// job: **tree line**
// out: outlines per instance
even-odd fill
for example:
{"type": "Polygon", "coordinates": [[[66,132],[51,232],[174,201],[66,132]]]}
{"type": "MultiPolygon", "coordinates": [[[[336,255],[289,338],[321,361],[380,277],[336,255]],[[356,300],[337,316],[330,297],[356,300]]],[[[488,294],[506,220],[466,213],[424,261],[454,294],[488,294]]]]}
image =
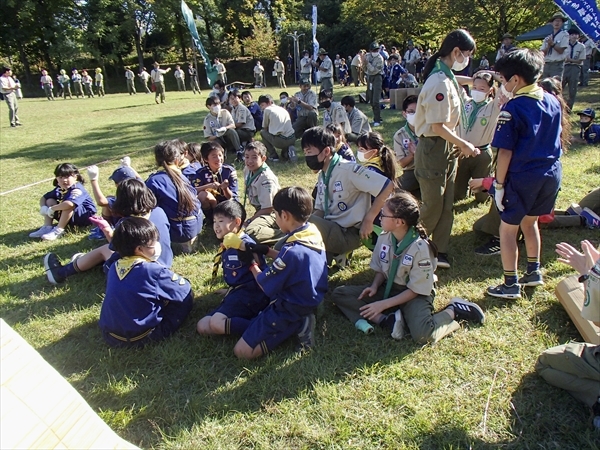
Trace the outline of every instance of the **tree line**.
{"type": "MultiPolygon", "coordinates": [[[[441,38],[449,31],[458,27],[466,28],[477,38],[478,54],[493,53],[504,33],[520,34],[545,23],[556,8],[551,0],[463,0],[453,1],[381,0],[374,2],[357,0],[188,0],[187,4],[195,14],[198,31],[209,55],[227,60],[243,57],[270,59],[277,53],[282,57],[293,52],[293,42],[287,35],[295,31],[305,35],[299,38],[300,50],[312,47],[312,4],[318,5],[318,39],[321,47],[344,56],[353,55],[374,40],[404,49],[409,38],[424,49],[437,47],[441,38]]],[[[191,40],[181,13],[180,0],[0,0],[0,55],[3,62],[13,65],[29,84],[37,82],[37,75],[42,67],[55,74],[60,68],[83,67],[102,67],[107,75],[121,73],[125,65],[146,66],[154,59],[164,62],[191,61],[191,40]]]]}

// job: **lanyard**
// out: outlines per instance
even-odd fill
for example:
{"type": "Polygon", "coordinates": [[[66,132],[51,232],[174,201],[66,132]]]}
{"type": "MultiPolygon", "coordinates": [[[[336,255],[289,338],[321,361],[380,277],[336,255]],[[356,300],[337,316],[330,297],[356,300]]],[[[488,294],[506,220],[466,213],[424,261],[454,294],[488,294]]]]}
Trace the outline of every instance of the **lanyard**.
{"type": "Polygon", "coordinates": [[[462,96],[460,91],[462,88],[458,83],[454,74],[447,65],[442,62],[438,59],[430,75],[437,72],[441,72],[445,74],[453,83],[460,101],[461,106],[460,113],[461,119],[461,123],[467,123],[467,120],[463,96],[462,96]]]}
{"type": "Polygon", "coordinates": [[[391,236],[393,252],[393,257],[391,257],[391,261],[385,291],[383,298],[387,299],[389,295],[397,273],[400,262],[400,257],[405,250],[418,238],[418,234],[414,227],[410,227],[400,243],[398,243],[396,238],[392,233],[391,236]]]}
{"type": "Polygon", "coordinates": [[[339,154],[336,153],[332,158],[328,167],[326,174],[322,172],[324,185],[325,185],[324,199],[324,218],[328,215],[329,189],[329,183],[333,169],[339,162],[341,158],[339,154]]]}
{"type": "Polygon", "coordinates": [[[474,101],[472,102],[473,108],[468,119],[468,121],[466,129],[467,132],[470,132],[474,125],[476,121],[479,110],[480,110],[488,104],[490,100],[489,101],[489,98],[482,102],[478,103],[474,101]]]}
{"type": "Polygon", "coordinates": [[[245,188],[244,201],[243,203],[244,207],[245,207],[250,187],[253,182],[259,177],[261,173],[268,169],[268,165],[266,163],[262,163],[264,164],[254,173],[255,174],[249,173],[245,181],[245,188]]]}

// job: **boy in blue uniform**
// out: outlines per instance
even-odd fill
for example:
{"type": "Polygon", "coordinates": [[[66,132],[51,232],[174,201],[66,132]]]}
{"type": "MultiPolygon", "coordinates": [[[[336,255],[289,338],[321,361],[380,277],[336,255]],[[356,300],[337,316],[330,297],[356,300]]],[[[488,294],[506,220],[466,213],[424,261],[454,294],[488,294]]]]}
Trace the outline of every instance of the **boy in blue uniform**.
{"type": "Polygon", "coordinates": [[[600,124],[594,124],[593,122],[595,118],[595,112],[592,108],[588,108],[583,111],[577,114],[580,116],[580,127],[581,125],[580,137],[581,141],[588,144],[593,144],[600,143],[600,124]]]}
{"type": "MultiPolygon", "coordinates": [[[[221,304],[214,310],[201,319],[197,325],[197,333],[204,335],[242,334],[247,326],[247,319],[253,319],[269,304],[270,300],[260,288],[250,270],[250,263],[254,260],[241,254],[249,246],[256,244],[241,228],[246,218],[246,212],[240,203],[234,200],[227,200],[217,205],[214,209],[214,221],[213,228],[218,239],[223,240],[216,258],[212,276],[216,276],[218,269],[218,259],[222,260],[223,278],[229,287],[221,304]]],[[[260,256],[260,262],[259,266],[263,271],[266,266],[264,256],[260,256]]]]}
{"type": "Polygon", "coordinates": [[[105,298],[102,304],[99,323],[104,339],[109,345],[117,347],[140,347],[150,342],[162,340],[174,333],[181,325],[191,310],[193,302],[193,292],[188,281],[155,261],[160,256],[157,245],[158,231],[154,225],[146,219],[138,217],[130,217],[121,221],[114,234],[113,243],[116,249],[122,257],[111,268],[108,275],[105,298]]]}
{"type": "Polygon", "coordinates": [[[496,176],[494,184],[494,200],[501,215],[500,244],[504,275],[504,283],[486,290],[489,295],[502,298],[520,298],[521,286],[536,286],[544,284],[540,270],[540,237],[538,225],[538,216],[551,213],[560,187],[562,172],[560,158],[565,138],[562,134],[561,120],[563,113],[561,105],[555,96],[544,91],[537,83],[544,65],[543,55],[538,51],[527,49],[518,49],[507,54],[497,61],[495,69],[503,79],[503,89],[515,96],[507,102],[500,113],[492,146],[498,148],[496,176]],[[527,269],[524,276],[517,280],[517,264],[518,258],[517,235],[520,226],[524,236],[527,252],[527,269]]]}
{"type": "Polygon", "coordinates": [[[293,335],[297,335],[302,349],[313,346],[315,321],[314,312],[323,299],[327,289],[327,269],[324,245],[320,234],[314,225],[307,223],[312,211],[312,198],[306,190],[300,187],[287,187],[276,193],[273,203],[278,226],[288,235],[279,253],[263,244],[252,247],[251,251],[275,258],[270,267],[263,271],[255,261],[251,263],[250,269],[260,287],[271,300],[269,306],[251,322],[234,348],[235,356],[244,359],[254,359],[267,353],[293,335]]]}

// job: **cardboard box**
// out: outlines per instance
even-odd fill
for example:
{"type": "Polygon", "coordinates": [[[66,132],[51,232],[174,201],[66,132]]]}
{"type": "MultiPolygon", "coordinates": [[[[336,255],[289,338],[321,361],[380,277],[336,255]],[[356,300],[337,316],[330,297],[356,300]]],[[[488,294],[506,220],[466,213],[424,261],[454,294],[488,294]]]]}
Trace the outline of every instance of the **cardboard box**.
{"type": "Polygon", "coordinates": [[[398,89],[390,89],[390,104],[395,104],[397,110],[402,111],[402,104],[405,98],[411,95],[419,95],[421,88],[402,88],[398,89]]]}
{"type": "Polygon", "coordinates": [[[555,290],[556,295],[583,338],[586,343],[590,343],[596,345],[600,345],[600,328],[595,325],[591,321],[584,319],[581,315],[584,299],[584,295],[583,284],[578,281],[578,276],[575,275],[564,279],[558,284],[555,290]]]}

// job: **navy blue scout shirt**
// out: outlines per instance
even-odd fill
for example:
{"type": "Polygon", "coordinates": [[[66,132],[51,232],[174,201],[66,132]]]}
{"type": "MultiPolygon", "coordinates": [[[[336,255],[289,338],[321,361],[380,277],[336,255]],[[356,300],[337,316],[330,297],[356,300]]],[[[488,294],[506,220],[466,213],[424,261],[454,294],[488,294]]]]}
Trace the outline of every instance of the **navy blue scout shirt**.
{"type": "Polygon", "coordinates": [[[137,257],[126,257],[117,262],[109,269],[105,296],[100,313],[99,326],[103,331],[111,332],[123,337],[130,338],[138,336],[159,325],[163,318],[164,309],[169,302],[183,302],[192,290],[188,281],[160,264],[137,257]]]}
{"type": "Polygon", "coordinates": [[[185,177],[190,181],[191,185],[195,188],[200,186],[199,181],[197,174],[199,170],[203,167],[199,162],[195,161],[195,162],[190,163],[184,167],[181,167],[181,171],[184,177],[185,177]]]}
{"type": "Polygon", "coordinates": [[[197,173],[197,177],[200,187],[214,182],[221,183],[228,179],[229,183],[229,187],[233,194],[233,199],[238,200],[238,182],[236,169],[230,165],[224,164],[218,172],[214,173],[208,165],[200,168],[197,173]]]}
{"type": "MultiPolygon", "coordinates": [[[[224,281],[231,287],[237,286],[251,282],[255,283],[254,277],[250,271],[250,264],[245,264],[240,260],[237,249],[229,248],[224,250],[222,256],[222,262],[224,281]]],[[[245,244],[255,244],[255,242],[248,234],[243,233],[240,237],[245,244]]],[[[259,266],[263,271],[266,266],[266,262],[264,256],[260,255],[260,261],[259,266]]]]}
{"type": "Polygon", "coordinates": [[[580,135],[588,144],[600,143],[600,124],[592,124],[586,129],[582,129],[580,135]]]}
{"type": "Polygon", "coordinates": [[[327,268],[324,244],[320,233],[314,224],[308,223],[290,233],[280,251],[278,256],[266,270],[258,274],[257,281],[267,296],[272,300],[278,300],[288,302],[295,306],[305,307],[309,310],[314,310],[322,301],[327,290],[327,268]]]}
{"type": "Polygon", "coordinates": [[[70,221],[71,224],[81,226],[85,226],[90,225],[89,217],[95,215],[97,211],[95,203],[81,183],[77,182],[73,186],[66,190],[64,190],[58,186],[44,195],[44,199],[55,199],[59,204],[64,202],[69,201],[75,205],[74,211],[70,221]]]}
{"type": "Polygon", "coordinates": [[[257,132],[261,130],[262,129],[263,117],[263,112],[258,104],[258,103],[253,101],[250,105],[246,105],[247,109],[248,108],[252,115],[254,120],[255,126],[257,132]]]}
{"type": "Polygon", "coordinates": [[[561,157],[561,126],[562,108],[557,99],[551,94],[543,91],[543,100],[538,100],[525,95],[519,95],[505,104],[499,115],[495,134],[491,146],[499,148],[503,148],[513,152],[507,173],[544,173],[561,157]]]}

